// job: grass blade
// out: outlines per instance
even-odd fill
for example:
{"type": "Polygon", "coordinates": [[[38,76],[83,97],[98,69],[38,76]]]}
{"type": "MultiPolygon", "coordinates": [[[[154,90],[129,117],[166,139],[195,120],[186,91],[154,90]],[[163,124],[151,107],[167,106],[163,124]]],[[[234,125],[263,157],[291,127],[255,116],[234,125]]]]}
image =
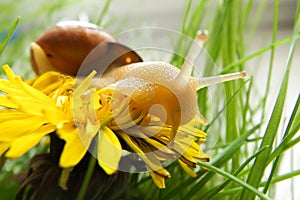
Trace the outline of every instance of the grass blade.
{"type": "MultiPolygon", "coordinates": [[[[281,175],[278,176],[273,178],[271,182],[271,184],[272,184],[283,181],[290,179],[297,176],[300,176],[300,169],[296,170],[295,170],[291,172],[281,175]]],[[[259,185],[261,186],[265,186],[267,183],[268,182],[263,182],[259,185]]]]}
{"type": "Polygon", "coordinates": [[[111,0],[106,0],[106,3],[104,5],[103,9],[102,9],[99,17],[96,23],[97,25],[101,27],[102,23],[103,25],[103,20],[107,13],[110,5],[111,4],[111,0]]]}
{"type": "Polygon", "coordinates": [[[204,130],[204,132],[208,132],[207,131],[209,128],[218,118],[225,110],[228,105],[233,101],[242,90],[248,82],[250,80],[248,80],[244,82],[234,93],[228,100],[222,109],[220,110],[206,127],[204,130]]]}
{"type": "Polygon", "coordinates": [[[4,40],[4,42],[3,40],[0,46],[0,55],[1,55],[4,49],[12,36],[14,32],[17,27],[18,24],[20,20],[20,17],[18,17],[13,24],[4,40]]]}
{"type": "MultiPolygon", "coordinates": [[[[300,176],[300,169],[299,169],[288,173],[274,177],[271,182],[271,184],[277,183],[283,181],[293,178],[297,176],[300,176]]],[[[220,192],[213,197],[216,199],[220,199],[225,196],[233,196],[233,195],[238,193],[239,192],[244,188],[242,187],[236,187],[234,188],[225,190],[220,192]]],[[[263,187],[268,183],[265,181],[263,182],[261,182],[259,186],[262,187],[263,187]]]]}
{"type": "MultiPolygon", "coordinates": [[[[261,121],[263,121],[265,117],[265,111],[267,99],[269,93],[273,68],[275,53],[275,47],[272,47],[271,50],[270,62],[268,71],[267,86],[266,84],[265,96],[263,100],[263,106],[262,104],[263,113],[262,111],[261,121]]],[[[276,43],[278,24],[279,6],[279,0],[277,0],[275,1],[274,12],[274,17],[273,28],[272,43],[276,43]]]]}
{"type": "MultiPolygon", "coordinates": [[[[189,0],[189,1],[187,5],[186,9],[184,13],[184,17],[182,22],[181,33],[181,37],[180,37],[176,47],[175,48],[175,52],[183,52],[183,46],[182,48],[183,39],[184,35],[185,37],[186,32],[186,28],[188,24],[187,23],[187,19],[190,12],[192,1],[193,0],[189,0]]],[[[180,66],[179,64],[181,59],[179,55],[175,54],[173,54],[172,58],[170,60],[170,64],[172,64],[176,66],[180,66]]]]}
{"type": "MultiPolygon", "coordinates": [[[[249,55],[244,57],[229,65],[224,67],[224,68],[221,73],[227,73],[231,70],[235,69],[235,68],[249,60],[250,60],[260,55],[261,55],[266,52],[270,51],[273,47],[277,47],[285,44],[293,40],[294,37],[292,36],[286,38],[271,44],[249,55]]],[[[300,39],[300,35],[298,34],[296,38],[296,40],[300,39]]]]}
{"type": "Polygon", "coordinates": [[[91,155],[90,159],[86,173],[83,181],[82,186],[81,186],[77,196],[77,200],[81,200],[85,199],[86,192],[88,187],[94,171],[95,165],[96,167],[97,160],[92,156],[91,155]]]}
{"type": "Polygon", "coordinates": [[[205,12],[205,6],[207,2],[208,1],[199,1],[199,2],[195,7],[193,11],[191,11],[191,7],[193,9],[192,0],[190,0],[187,5],[187,7],[185,11],[181,31],[182,36],[180,37],[174,52],[178,52],[180,54],[175,54],[171,57],[170,62],[172,64],[176,66],[180,66],[183,64],[184,60],[180,55],[186,55],[187,52],[190,45],[190,43],[186,44],[183,43],[183,38],[187,36],[193,38],[195,37],[204,16],[205,12]]]}
{"type": "Polygon", "coordinates": [[[285,132],[284,137],[280,144],[278,146],[272,153],[269,158],[268,163],[272,161],[275,157],[277,157],[282,153],[293,146],[295,144],[297,144],[297,139],[296,137],[293,141],[292,139],[299,130],[300,128],[300,115],[298,111],[299,109],[300,103],[300,95],[299,93],[297,101],[293,110],[293,112],[288,125],[285,132]],[[297,111],[298,112],[298,116],[297,113],[297,111]]]}
{"type": "MultiPolygon", "coordinates": [[[[275,54],[275,50],[274,46],[271,50],[270,62],[268,74],[267,84],[265,94],[265,96],[263,100],[263,110],[261,118],[262,121],[265,117],[265,114],[267,99],[270,88],[271,78],[272,73],[273,69],[274,58],[275,54]]],[[[277,35],[278,22],[279,8],[279,0],[277,0],[275,1],[274,12],[274,17],[273,30],[272,43],[274,43],[276,41],[277,35]]],[[[272,168],[270,174],[268,178],[267,184],[265,186],[263,190],[264,193],[267,193],[268,190],[273,176],[275,175],[280,159],[280,157],[278,156],[273,163],[272,168]]]]}
{"type": "Polygon", "coordinates": [[[263,199],[270,199],[270,198],[261,192],[259,191],[254,187],[239,179],[231,174],[224,171],[208,163],[200,162],[197,163],[202,167],[204,167],[212,171],[213,172],[217,173],[239,184],[250,191],[263,199]]]}
{"type": "MultiPolygon", "coordinates": [[[[278,167],[281,156],[282,155],[284,151],[279,151],[278,155],[276,157],[275,161],[273,163],[270,175],[269,175],[267,183],[264,188],[264,193],[266,193],[271,182],[273,175],[274,175],[277,168],[278,167]]],[[[295,106],[294,108],[291,116],[287,127],[283,136],[283,140],[288,136],[291,128],[294,122],[298,108],[299,108],[300,100],[300,95],[299,95],[295,106]]],[[[271,161],[269,158],[269,162],[271,161]]]]}

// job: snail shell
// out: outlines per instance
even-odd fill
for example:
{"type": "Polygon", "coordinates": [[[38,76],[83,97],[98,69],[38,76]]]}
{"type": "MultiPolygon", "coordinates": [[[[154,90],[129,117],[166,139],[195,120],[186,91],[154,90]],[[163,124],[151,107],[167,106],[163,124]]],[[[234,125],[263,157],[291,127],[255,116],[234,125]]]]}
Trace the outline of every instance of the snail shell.
{"type": "Polygon", "coordinates": [[[78,70],[82,67],[82,64],[87,56],[97,47],[97,52],[94,52],[93,59],[86,63],[89,68],[82,70],[80,75],[87,75],[93,69],[102,73],[107,69],[112,69],[112,67],[117,67],[136,62],[141,62],[142,60],[139,55],[129,48],[121,44],[117,43],[115,39],[109,34],[93,24],[76,21],[66,21],[57,24],[44,32],[35,42],[31,44],[30,53],[31,64],[34,71],[38,76],[48,71],[56,71],[73,76],[77,75],[78,70]]]}

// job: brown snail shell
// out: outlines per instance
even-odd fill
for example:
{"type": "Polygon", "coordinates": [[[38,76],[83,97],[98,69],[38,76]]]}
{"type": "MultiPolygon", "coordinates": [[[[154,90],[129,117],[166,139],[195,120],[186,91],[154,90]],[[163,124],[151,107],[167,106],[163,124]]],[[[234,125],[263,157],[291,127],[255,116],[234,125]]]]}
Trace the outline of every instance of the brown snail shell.
{"type": "Polygon", "coordinates": [[[88,23],[84,23],[77,21],[68,21],[59,23],[45,31],[31,46],[30,53],[31,64],[34,71],[38,76],[48,71],[57,71],[68,75],[75,76],[85,60],[85,59],[91,52],[91,51],[97,47],[97,52],[94,52],[92,62],[85,62],[90,69],[81,70],[81,75],[86,75],[90,73],[92,69],[103,72],[112,67],[119,67],[128,64],[142,61],[141,57],[131,49],[121,44],[117,43],[115,39],[109,34],[95,25],[88,23]]]}

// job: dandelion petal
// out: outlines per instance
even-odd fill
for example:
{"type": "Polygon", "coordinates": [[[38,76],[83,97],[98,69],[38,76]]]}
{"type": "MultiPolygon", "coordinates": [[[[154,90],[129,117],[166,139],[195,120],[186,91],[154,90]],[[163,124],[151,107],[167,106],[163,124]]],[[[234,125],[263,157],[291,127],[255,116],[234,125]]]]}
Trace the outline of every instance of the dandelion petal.
{"type": "Polygon", "coordinates": [[[79,163],[79,162],[84,156],[87,151],[87,147],[83,144],[81,139],[77,133],[77,132],[78,131],[74,130],[76,132],[72,137],[74,138],[69,137],[68,140],[67,140],[60,158],[60,162],[59,163],[61,167],[66,168],[74,166],[79,163]]]}
{"type": "Polygon", "coordinates": [[[149,172],[155,184],[161,189],[165,188],[165,181],[164,177],[161,176],[152,171],[149,172]]]}
{"type": "Polygon", "coordinates": [[[118,168],[119,162],[121,158],[122,154],[122,148],[120,143],[118,139],[114,133],[108,128],[104,127],[102,133],[101,131],[98,135],[98,162],[99,164],[104,170],[108,175],[115,173],[118,168]]]}
{"type": "Polygon", "coordinates": [[[46,135],[50,133],[55,130],[55,126],[51,125],[45,125],[36,131],[31,134],[30,134],[20,137],[12,142],[11,146],[9,150],[6,154],[6,157],[11,158],[15,158],[20,156],[26,152],[34,146],[46,135]]]}

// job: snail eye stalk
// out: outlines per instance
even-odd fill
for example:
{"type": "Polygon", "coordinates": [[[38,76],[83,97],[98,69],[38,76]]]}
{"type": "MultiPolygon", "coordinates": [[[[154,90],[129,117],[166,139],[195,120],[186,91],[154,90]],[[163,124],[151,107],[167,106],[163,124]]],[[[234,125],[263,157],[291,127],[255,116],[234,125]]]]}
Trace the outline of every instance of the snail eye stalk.
{"type": "Polygon", "coordinates": [[[200,53],[208,37],[208,32],[199,30],[197,33],[197,35],[192,44],[190,48],[183,64],[181,68],[181,71],[179,75],[180,76],[184,77],[185,80],[188,81],[191,75],[193,70],[193,66],[195,61],[197,57],[200,53]]]}

